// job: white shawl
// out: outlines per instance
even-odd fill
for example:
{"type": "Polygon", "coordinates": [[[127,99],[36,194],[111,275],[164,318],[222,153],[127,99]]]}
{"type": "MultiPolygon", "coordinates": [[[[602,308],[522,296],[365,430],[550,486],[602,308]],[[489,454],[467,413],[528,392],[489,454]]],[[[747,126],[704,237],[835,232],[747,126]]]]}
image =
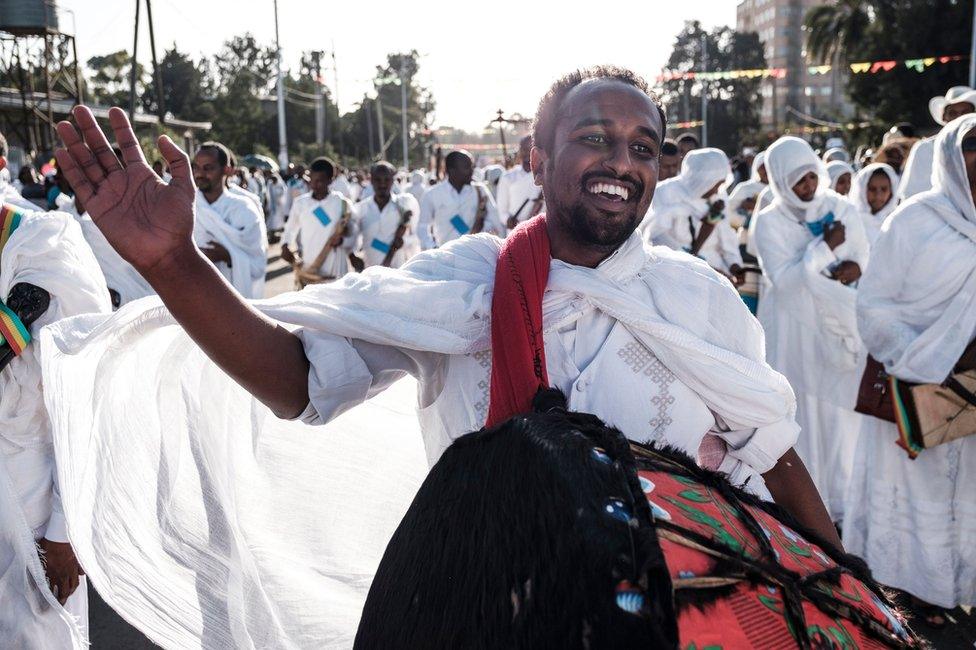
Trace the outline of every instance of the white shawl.
{"type": "Polygon", "coordinates": [[[847,198],[861,216],[869,242],[872,246],[877,238],[884,220],[894,211],[898,204],[897,196],[899,181],[898,175],[890,165],[883,163],[873,163],[863,168],[853,179],[850,192],[847,198]],[[888,176],[891,188],[891,196],[886,204],[878,212],[873,213],[867,198],[867,188],[872,176],[879,171],[888,176]]]}
{"type": "Polygon", "coordinates": [[[225,222],[219,213],[203,198],[202,193],[198,191],[195,203],[195,214],[193,238],[196,244],[202,247],[211,242],[219,243],[229,251],[231,262],[229,270],[226,264],[218,263],[218,269],[245,298],[263,298],[263,270],[266,264],[265,254],[257,255],[253,244],[255,237],[253,228],[262,228],[258,224],[241,230],[225,222]],[[254,280],[257,275],[254,266],[260,263],[262,271],[260,280],[254,280]]]}
{"type": "Polygon", "coordinates": [[[886,366],[889,373],[907,381],[940,383],[947,377],[976,332],[976,233],[976,214],[961,146],[964,136],[976,126],[976,115],[970,114],[958,118],[944,127],[935,140],[934,187],[906,202],[886,221],[876,244],[879,263],[870,265],[861,283],[857,307],[861,333],[872,355],[886,366]],[[909,274],[917,275],[921,264],[937,266],[920,295],[902,295],[908,290],[909,274]],[[916,260],[921,253],[927,260],[916,260]]]}
{"type": "Polygon", "coordinates": [[[0,627],[3,647],[56,649],[88,647],[83,634],[73,617],[61,606],[50,592],[37,552],[34,529],[51,517],[52,500],[50,490],[32,490],[30,495],[18,494],[21,482],[42,483],[21,474],[27,471],[48,471],[53,458],[51,447],[51,424],[44,406],[41,384],[41,344],[37,338],[42,325],[76,314],[111,311],[104,278],[76,222],[68,214],[57,212],[28,212],[0,254],[0,296],[5,301],[13,285],[24,282],[33,284],[47,290],[52,299],[47,312],[30,328],[34,341],[0,373],[0,627]]]}

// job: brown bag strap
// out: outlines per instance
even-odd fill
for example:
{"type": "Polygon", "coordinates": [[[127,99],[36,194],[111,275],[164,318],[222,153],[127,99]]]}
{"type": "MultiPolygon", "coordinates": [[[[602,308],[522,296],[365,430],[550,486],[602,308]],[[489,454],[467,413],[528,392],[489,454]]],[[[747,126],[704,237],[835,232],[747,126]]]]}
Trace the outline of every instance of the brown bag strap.
{"type": "Polygon", "coordinates": [[[952,391],[962,399],[972,406],[976,408],[976,395],[968,389],[953,375],[948,378],[944,383],[944,386],[952,391]]]}

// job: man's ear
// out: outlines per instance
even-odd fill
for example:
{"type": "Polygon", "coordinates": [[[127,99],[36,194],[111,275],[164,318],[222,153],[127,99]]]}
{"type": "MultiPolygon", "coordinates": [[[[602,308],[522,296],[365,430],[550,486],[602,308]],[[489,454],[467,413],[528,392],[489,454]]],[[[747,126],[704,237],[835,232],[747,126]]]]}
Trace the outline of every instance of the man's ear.
{"type": "Polygon", "coordinates": [[[533,146],[530,153],[530,164],[536,186],[542,186],[544,180],[546,164],[549,156],[547,152],[538,147],[533,146]]]}

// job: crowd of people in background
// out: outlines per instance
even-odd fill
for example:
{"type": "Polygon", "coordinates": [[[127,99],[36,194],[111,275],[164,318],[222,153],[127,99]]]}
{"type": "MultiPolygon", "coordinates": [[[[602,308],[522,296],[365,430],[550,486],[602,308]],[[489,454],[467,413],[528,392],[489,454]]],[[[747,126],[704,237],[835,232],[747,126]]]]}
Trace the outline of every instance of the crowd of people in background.
{"type": "MultiPolygon", "coordinates": [[[[918,139],[914,125],[897,123],[876,146],[849,151],[841,139],[831,137],[819,151],[801,138],[785,135],[763,150],[748,145],[731,158],[724,150],[702,147],[697,137],[687,132],[660,142],[657,188],[639,230],[647,246],[662,246],[700,258],[729,281],[764,328],[767,362],[789,380],[797,398],[798,450],[842,536],[847,551],[864,557],[880,582],[908,592],[933,626],[945,625],[944,609],[976,602],[976,496],[967,479],[976,477],[976,436],[963,437],[920,451],[911,448],[898,424],[869,411],[865,391],[890,391],[889,377],[915,384],[941,384],[947,377],[976,371],[976,267],[976,89],[955,87],[929,103],[936,135],[918,139]]],[[[282,259],[293,266],[296,288],[330,282],[372,266],[401,267],[422,251],[439,248],[462,236],[487,232],[502,238],[547,209],[532,166],[533,137],[525,136],[511,161],[479,160],[463,149],[446,154],[442,169],[398,169],[386,160],[352,171],[325,157],[283,168],[239,164],[234,153],[218,142],[203,142],[191,157],[196,190],[194,242],[225,277],[245,298],[263,298],[269,246],[280,242],[282,259]]],[[[4,200],[39,209],[67,211],[75,217],[108,283],[114,308],[153,293],[152,287],[109,245],[57,168],[40,175],[28,164],[2,183],[4,200]]],[[[164,181],[172,178],[160,159],[153,168],[164,181]]],[[[609,195],[627,190],[609,185],[595,190],[609,195]]]]}

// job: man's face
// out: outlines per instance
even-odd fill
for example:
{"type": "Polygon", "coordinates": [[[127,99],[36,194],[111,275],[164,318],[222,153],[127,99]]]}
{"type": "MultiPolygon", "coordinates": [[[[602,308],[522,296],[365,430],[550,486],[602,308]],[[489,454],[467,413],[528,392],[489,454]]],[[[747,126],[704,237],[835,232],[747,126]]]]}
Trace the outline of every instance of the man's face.
{"type": "Polygon", "coordinates": [[[681,160],[680,154],[667,155],[661,154],[659,162],[659,175],[658,180],[663,181],[675,177],[679,175],[681,160]]]}
{"type": "Polygon", "coordinates": [[[448,180],[453,185],[458,187],[469,184],[472,180],[474,168],[472,160],[466,156],[454,160],[452,158],[452,166],[447,169],[448,180]]]}
{"type": "Polygon", "coordinates": [[[658,180],[658,158],[663,127],[658,109],[643,92],[622,82],[603,79],[585,82],[570,91],[564,99],[557,118],[552,152],[533,149],[533,170],[542,182],[553,225],[566,231],[570,239],[583,246],[610,249],[618,247],[631,235],[646,213],[658,180]]]}
{"type": "Polygon", "coordinates": [[[873,215],[881,210],[889,201],[892,195],[890,179],[884,172],[875,172],[869,180],[866,190],[866,199],[873,215]]]}
{"type": "Polygon", "coordinates": [[[962,143],[963,155],[971,192],[975,204],[976,202],[976,129],[971,129],[964,137],[962,143]]]}
{"type": "Polygon", "coordinates": [[[388,169],[381,167],[374,169],[371,173],[371,181],[374,191],[376,197],[384,200],[389,198],[394,182],[394,174],[388,169]]]}
{"type": "Polygon", "coordinates": [[[209,149],[202,149],[196,153],[192,162],[192,171],[196,185],[204,193],[212,192],[223,185],[225,168],[221,165],[216,153],[209,149]]]}
{"type": "Polygon", "coordinates": [[[902,169],[905,158],[905,152],[899,147],[891,147],[886,150],[887,158],[887,163],[893,167],[899,173],[902,169]]]}
{"type": "Polygon", "coordinates": [[[819,182],[819,178],[817,172],[811,171],[806,174],[792,187],[793,191],[800,200],[805,202],[810,201],[814,198],[819,182]]]}
{"type": "Polygon", "coordinates": [[[848,195],[851,187],[851,174],[846,172],[838,178],[835,184],[835,190],[837,193],[845,196],[848,195]]]}
{"type": "Polygon", "coordinates": [[[679,154],[682,160],[690,151],[695,150],[695,146],[693,142],[689,140],[684,140],[678,143],[679,154]]]}
{"type": "Polygon", "coordinates": [[[328,189],[333,179],[329,172],[313,171],[309,175],[309,189],[316,198],[322,198],[328,193],[328,189]]]}
{"type": "Polygon", "coordinates": [[[947,123],[962,115],[976,112],[976,108],[972,103],[966,102],[958,102],[960,103],[950,104],[945,107],[943,111],[943,119],[947,123]]]}
{"type": "Polygon", "coordinates": [[[757,173],[761,182],[768,185],[768,173],[764,164],[757,168],[757,173]]]}

